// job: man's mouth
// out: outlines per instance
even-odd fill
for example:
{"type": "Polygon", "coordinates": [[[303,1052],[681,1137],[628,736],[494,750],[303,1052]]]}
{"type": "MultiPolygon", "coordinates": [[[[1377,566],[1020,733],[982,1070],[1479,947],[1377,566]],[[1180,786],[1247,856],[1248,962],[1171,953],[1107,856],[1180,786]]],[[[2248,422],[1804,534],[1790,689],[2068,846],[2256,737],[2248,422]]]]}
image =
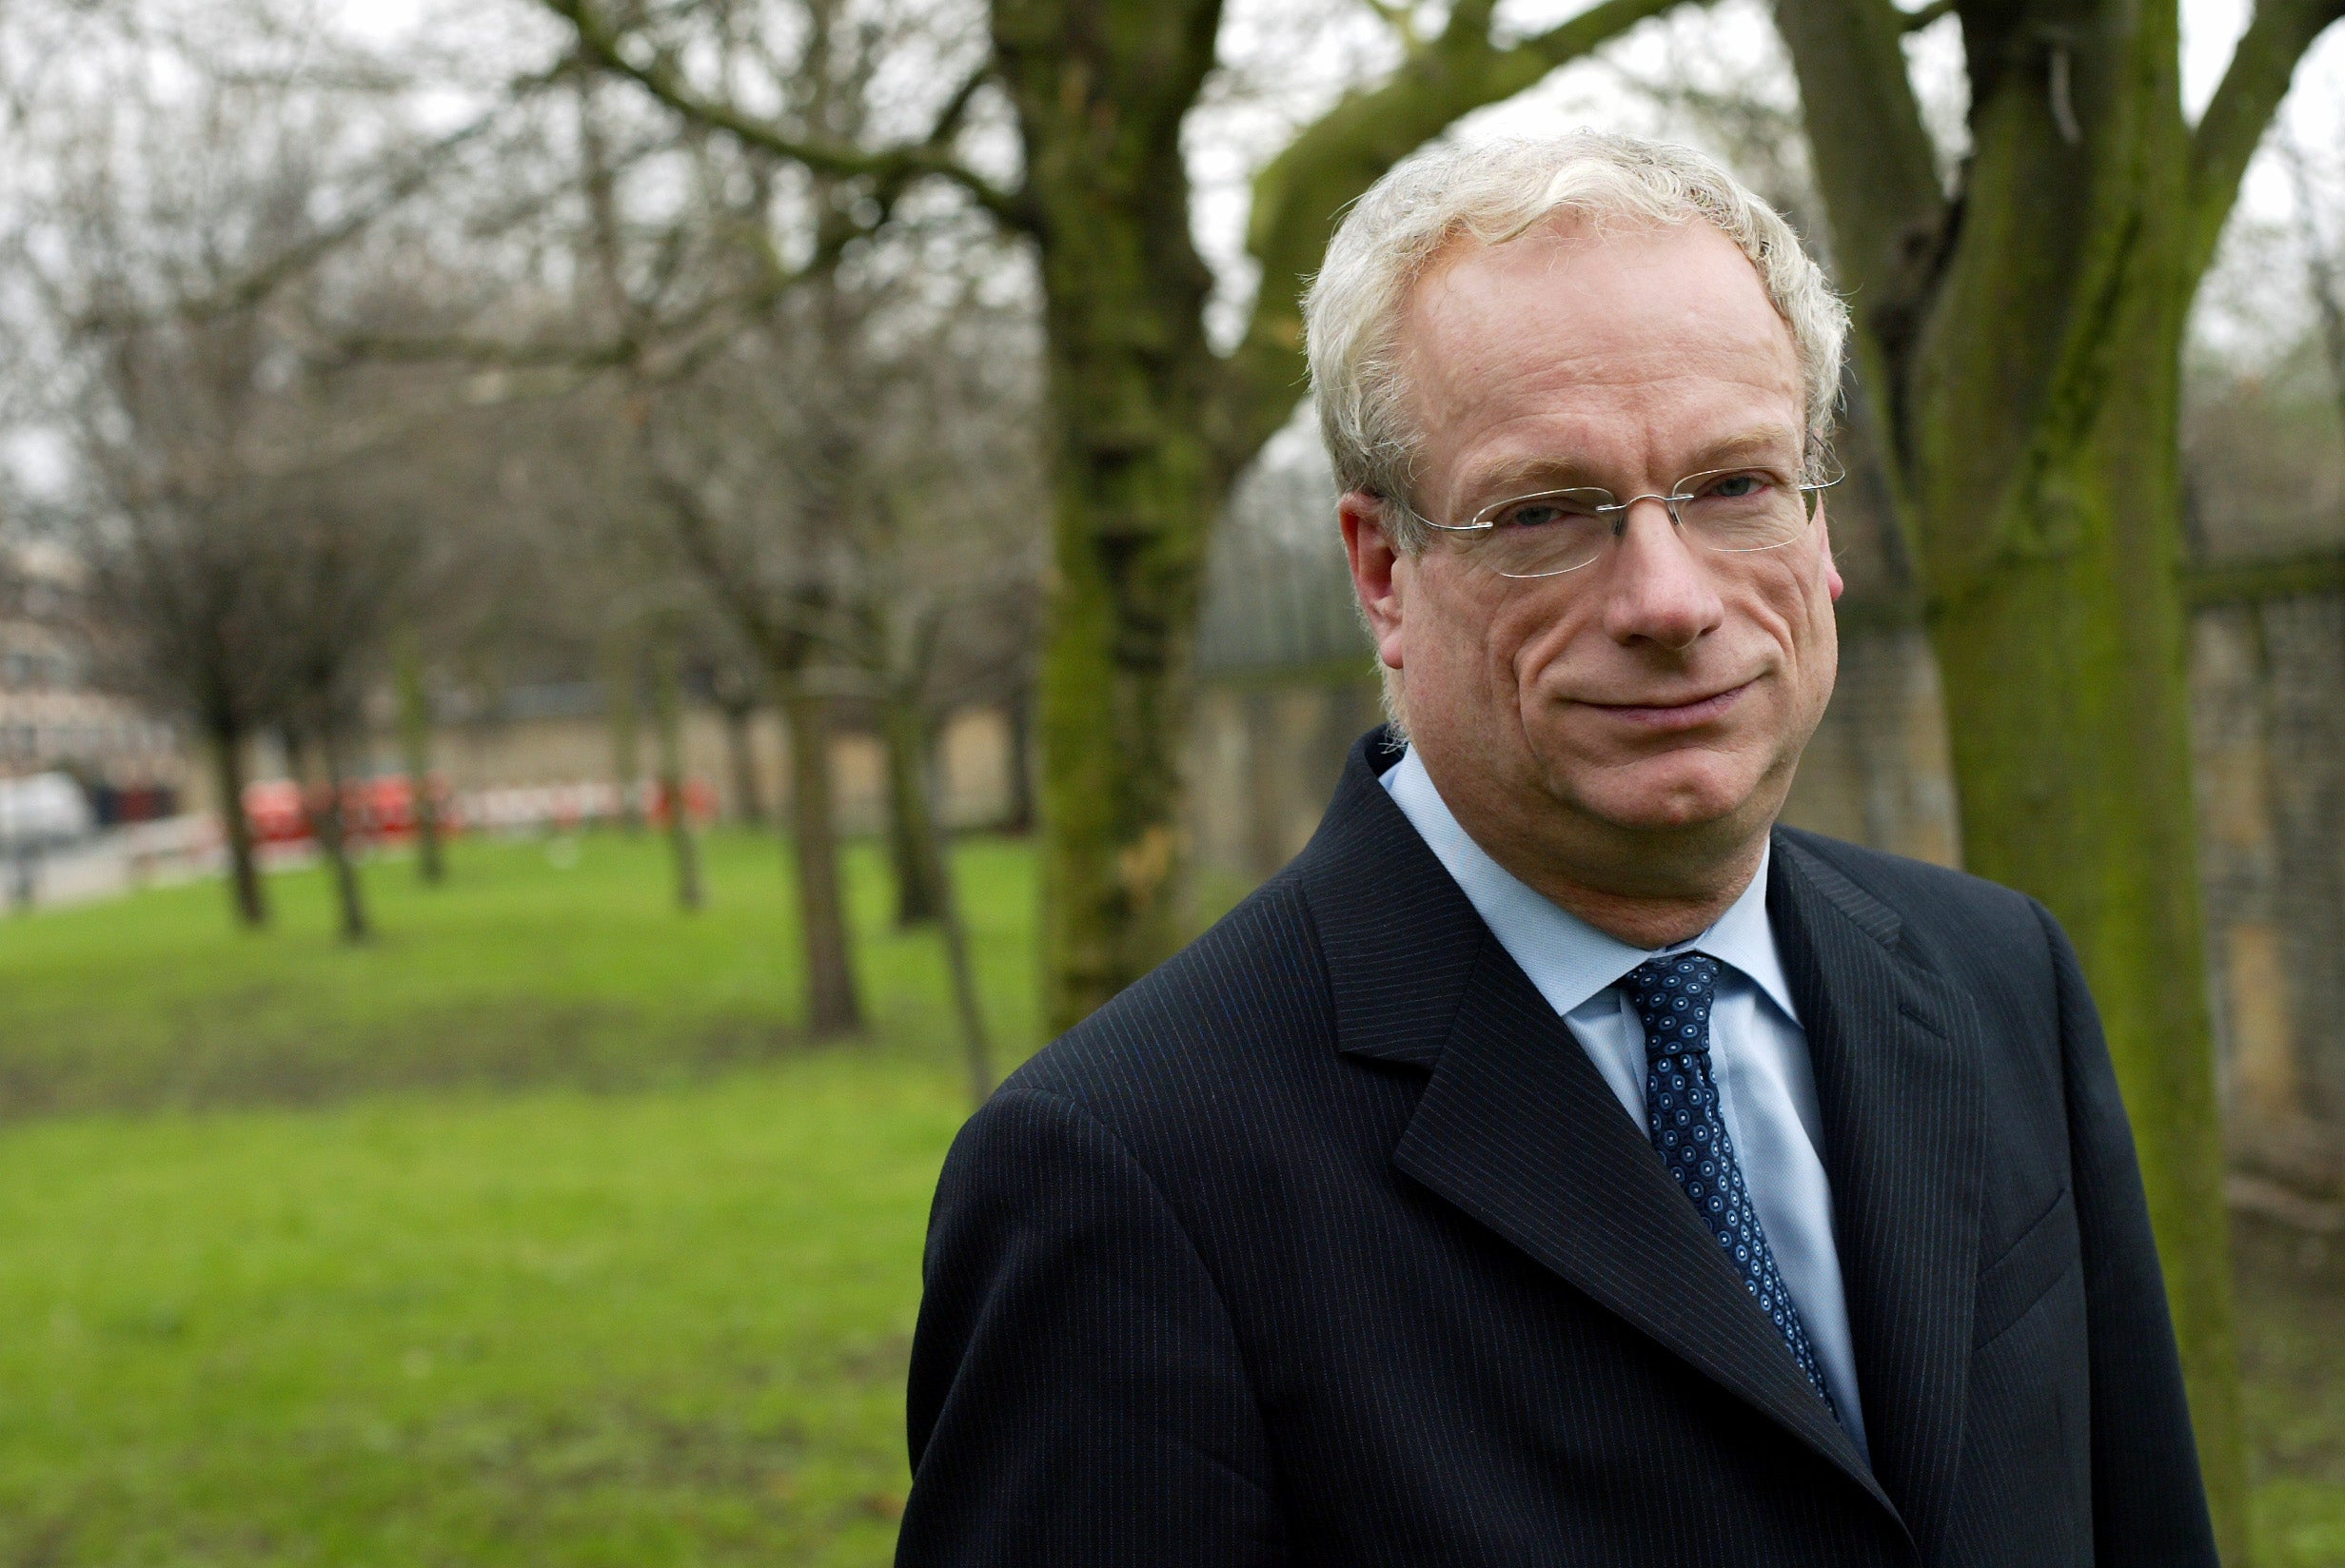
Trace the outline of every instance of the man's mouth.
{"type": "Polygon", "coordinates": [[[1692,729],[1719,720],[1756,684],[1755,678],[1705,696],[1630,703],[1588,701],[1585,704],[1620,721],[1645,730],[1664,732],[1692,729]]]}

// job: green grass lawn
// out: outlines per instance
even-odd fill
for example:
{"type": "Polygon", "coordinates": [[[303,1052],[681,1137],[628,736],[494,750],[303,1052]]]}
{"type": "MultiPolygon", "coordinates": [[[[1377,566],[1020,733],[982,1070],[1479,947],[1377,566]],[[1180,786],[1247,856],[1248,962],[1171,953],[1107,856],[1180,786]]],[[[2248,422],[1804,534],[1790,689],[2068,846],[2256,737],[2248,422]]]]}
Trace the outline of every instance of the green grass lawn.
{"type": "MultiPolygon", "coordinates": [[[[257,937],[231,931],[217,885],[187,886],[0,925],[0,1566],[883,1564],[906,1485],[900,1400],[928,1195],[964,1099],[936,938],[889,931],[882,868],[866,848],[849,859],[871,1039],[815,1047],[793,1030],[798,985],[780,854],[769,838],[718,833],[707,843],[712,906],[694,917],[674,911],[658,840],[459,844],[452,885],[428,892],[398,860],[367,869],[383,937],[359,951],[339,947],[317,875],[273,877],[277,928],[257,937]]],[[[2337,1343],[2345,1252],[2247,1222],[2240,1231],[2241,1293],[2266,1568],[2345,1564],[2345,1362],[2337,1343]]],[[[977,840],[958,854],[993,1023],[1011,1057],[1035,1043],[1033,861],[1022,845],[977,840]]]]}
{"type": "MultiPolygon", "coordinates": [[[[239,934],[210,883],[0,924],[0,1564],[884,1563],[905,1489],[901,1393],[928,1195],[965,1099],[936,937],[890,931],[883,870],[866,847],[849,856],[871,1040],[814,1048],[793,1029],[798,984],[781,854],[770,838],[718,833],[707,844],[711,905],[693,917],[674,910],[657,839],[458,845],[452,885],[427,892],[398,860],[367,869],[382,937],[355,951],[334,942],[323,879],[310,872],[271,878],[275,930],[239,934]]],[[[978,840],[957,855],[996,1035],[1015,1056],[1035,1043],[1032,859],[1022,846],[978,840]]]]}
{"type": "Polygon", "coordinates": [[[906,1485],[900,1401],[926,1204],[939,1156],[962,1114],[954,1075],[832,1054],[624,1096],[545,1089],[505,1098],[382,1099],[324,1110],[127,1122],[88,1118],[16,1130],[0,1152],[0,1562],[93,1564],[447,1564],[884,1563],[906,1485]]]}
{"type": "MultiPolygon", "coordinates": [[[[203,883],[0,925],[0,1122],[37,1113],[325,1102],[361,1091],[562,1082],[598,1088],[633,1088],[792,1051],[799,979],[783,854],[772,838],[725,833],[705,841],[709,907],[689,917],[674,909],[661,840],[611,833],[542,842],[465,841],[454,847],[455,884],[427,891],[404,860],[375,863],[365,874],[379,935],[355,950],[335,941],[325,880],[314,872],[270,877],[274,928],[258,935],[232,931],[220,886],[203,883]]],[[[949,1051],[953,1031],[936,939],[888,929],[889,893],[877,856],[860,845],[849,856],[850,899],[862,930],[862,989],[883,1050],[949,1051]]],[[[1030,1048],[1035,1025],[1032,861],[1023,846],[980,839],[957,854],[975,956],[997,1034],[1030,1048]]]]}

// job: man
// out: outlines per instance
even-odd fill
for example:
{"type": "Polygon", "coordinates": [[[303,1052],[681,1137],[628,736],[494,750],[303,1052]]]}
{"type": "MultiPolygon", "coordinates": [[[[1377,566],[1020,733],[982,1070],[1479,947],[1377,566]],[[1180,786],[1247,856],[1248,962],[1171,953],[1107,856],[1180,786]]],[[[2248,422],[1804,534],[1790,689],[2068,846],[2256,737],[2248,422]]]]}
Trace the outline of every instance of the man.
{"type": "Polygon", "coordinates": [[[1991,884],[1773,826],[1835,676],[1834,571],[1822,501],[1844,315],[1787,226],[1706,159],[1665,145],[1584,136],[1428,153],[1394,171],[1346,218],[1308,304],[1314,391],[1342,488],[1342,530],[1398,726],[1363,741],[1310,849],[1212,932],[1035,1058],[967,1127],[939,1185],[909,1394],[915,1479],[897,1560],[928,1564],[2214,1564],[2215,1555],[2131,1138],[2091,1003],[2067,941],[2040,907],[1991,884]]]}

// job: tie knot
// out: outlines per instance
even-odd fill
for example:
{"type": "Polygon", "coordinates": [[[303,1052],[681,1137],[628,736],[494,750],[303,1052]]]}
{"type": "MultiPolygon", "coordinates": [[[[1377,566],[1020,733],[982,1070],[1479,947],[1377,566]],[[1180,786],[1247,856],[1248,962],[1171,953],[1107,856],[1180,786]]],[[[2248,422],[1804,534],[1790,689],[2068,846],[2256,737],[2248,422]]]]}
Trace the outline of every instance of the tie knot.
{"type": "Polygon", "coordinates": [[[1650,958],[1626,974],[1623,982],[1644,1026],[1647,1053],[1706,1051],[1709,1042],[1708,1024],[1720,966],[1716,960],[1695,951],[1650,958]]]}

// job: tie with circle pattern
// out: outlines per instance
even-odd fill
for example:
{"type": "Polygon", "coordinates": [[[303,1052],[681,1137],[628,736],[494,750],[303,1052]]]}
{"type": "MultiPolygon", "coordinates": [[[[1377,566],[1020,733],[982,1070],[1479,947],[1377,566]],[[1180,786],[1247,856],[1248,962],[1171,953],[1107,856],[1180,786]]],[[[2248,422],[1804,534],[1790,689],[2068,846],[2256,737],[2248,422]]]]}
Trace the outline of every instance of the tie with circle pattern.
{"type": "Polygon", "coordinates": [[[1647,959],[1622,981],[1643,1024],[1647,1060],[1645,1098],[1649,1136],[1668,1170],[1736,1266],[1752,1297],[1780,1331],[1799,1366],[1826,1405],[1837,1413],[1795,1303],[1788,1296],[1748,1193],[1723,1118],[1710,1058],[1710,1014],[1721,965],[1704,954],[1685,952],[1647,959]]]}

